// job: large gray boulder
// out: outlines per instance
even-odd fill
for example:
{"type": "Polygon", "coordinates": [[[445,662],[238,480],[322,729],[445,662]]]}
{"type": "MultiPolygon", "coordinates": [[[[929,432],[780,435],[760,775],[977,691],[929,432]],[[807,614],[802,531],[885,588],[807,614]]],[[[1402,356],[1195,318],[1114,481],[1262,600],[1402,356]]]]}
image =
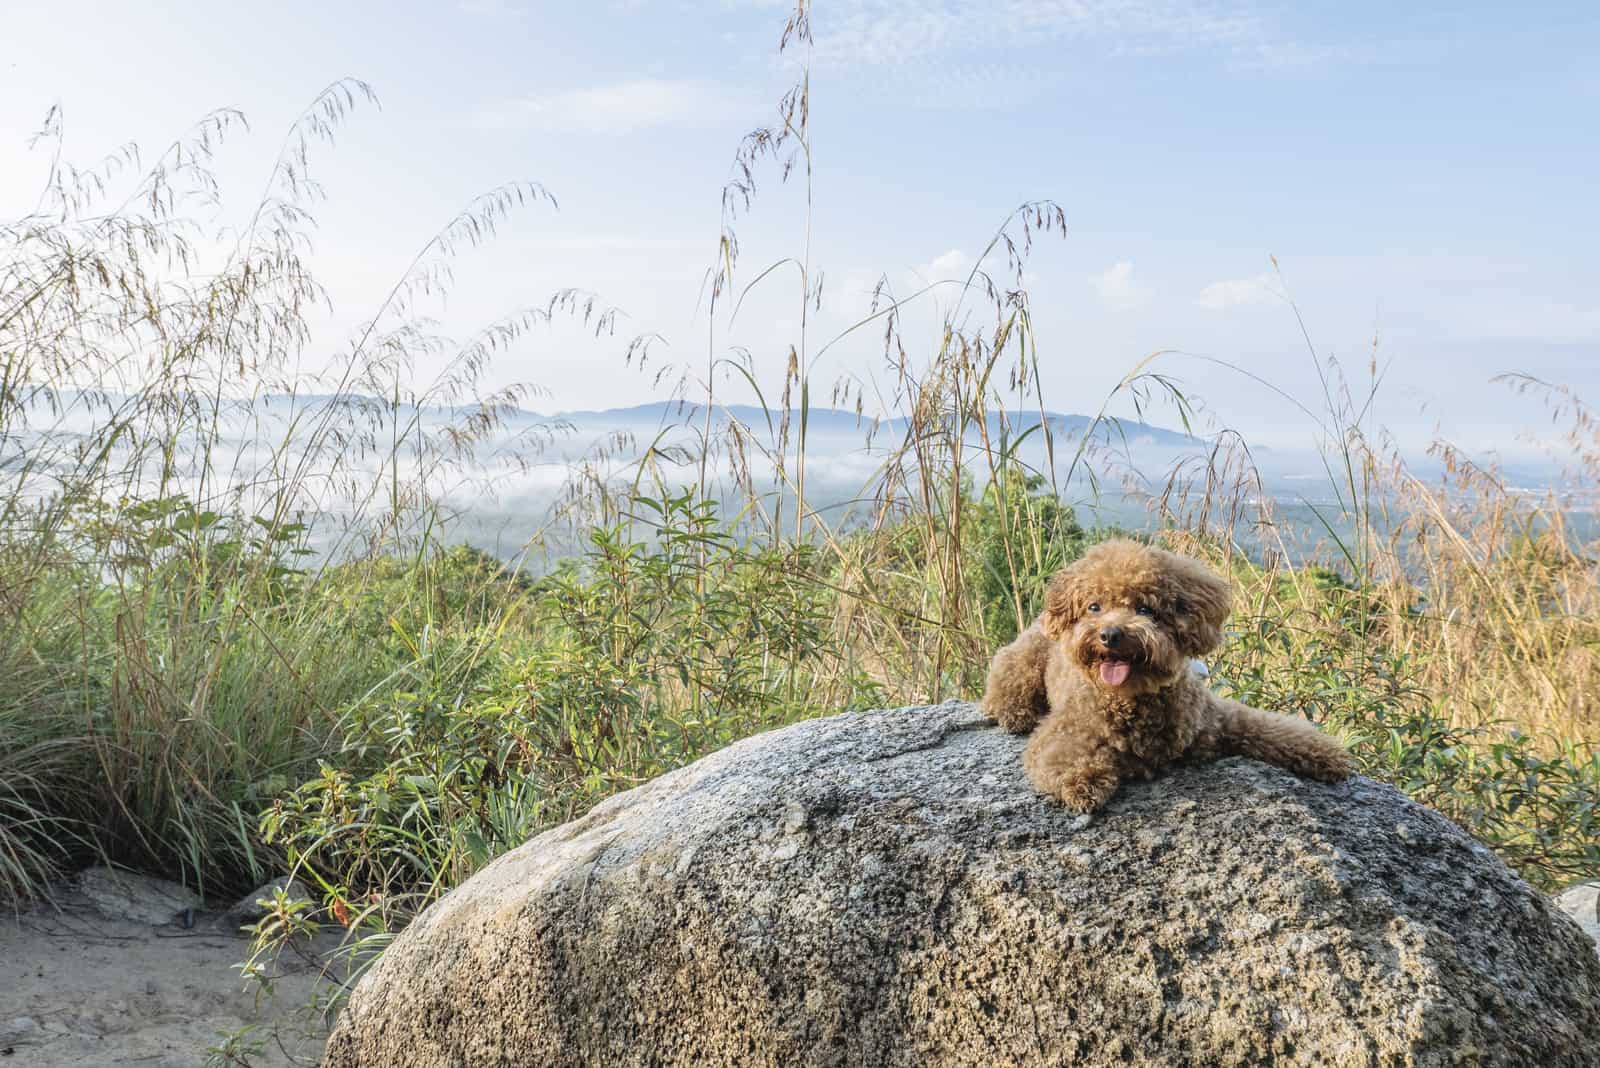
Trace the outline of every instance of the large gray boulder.
{"type": "Polygon", "coordinates": [[[423,913],[356,988],[327,1049],[328,1066],[489,1065],[873,1066],[1112,1065],[1595,1065],[1600,1062],[1600,960],[1576,925],[1450,822],[1370,779],[1326,787],[1244,759],[1175,770],[1150,783],[1125,786],[1102,813],[1082,819],[1037,796],[1021,775],[1021,740],[993,727],[968,704],[833,716],[750,739],[609,801],[504,856],[423,913]]]}

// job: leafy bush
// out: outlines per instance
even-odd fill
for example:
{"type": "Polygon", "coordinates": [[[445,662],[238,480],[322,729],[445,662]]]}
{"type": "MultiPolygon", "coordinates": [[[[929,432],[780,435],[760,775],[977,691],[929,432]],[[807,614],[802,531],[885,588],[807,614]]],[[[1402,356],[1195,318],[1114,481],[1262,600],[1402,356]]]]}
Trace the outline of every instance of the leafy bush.
{"type": "Polygon", "coordinates": [[[975,592],[982,606],[983,633],[996,645],[1008,643],[1042,611],[1045,586],[1053,573],[1077,559],[1091,543],[1108,535],[1106,531],[1087,532],[1078,523],[1073,509],[1047,488],[1043,477],[1013,465],[985,486],[972,511],[975,592]]]}
{"type": "Polygon", "coordinates": [[[573,817],[617,790],[631,787],[754,732],[847,705],[856,680],[840,674],[838,653],[828,645],[830,601],[817,573],[818,554],[812,545],[753,547],[729,533],[711,502],[681,494],[629,499],[637,522],[593,530],[588,551],[531,586],[524,630],[467,628],[446,643],[425,633],[402,635],[410,652],[399,674],[345,711],[338,763],[273,803],[262,823],[268,841],[317,878],[346,914],[372,902],[375,920],[393,923],[543,827],[573,817]]]}
{"type": "Polygon", "coordinates": [[[1509,724],[1465,726],[1450,714],[1451,696],[1427,685],[1423,659],[1384,632],[1381,600],[1394,594],[1353,587],[1332,571],[1315,567],[1285,577],[1243,565],[1235,571],[1247,600],[1261,606],[1258,613],[1233,620],[1233,630],[1214,666],[1222,691],[1240,701],[1279,712],[1302,714],[1347,737],[1364,773],[1393,783],[1416,800],[1438,809],[1496,850],[1534,884],[1549,888],[1600,873],[1600,750],[1571,741],[1551,745],[1509,724]]]}

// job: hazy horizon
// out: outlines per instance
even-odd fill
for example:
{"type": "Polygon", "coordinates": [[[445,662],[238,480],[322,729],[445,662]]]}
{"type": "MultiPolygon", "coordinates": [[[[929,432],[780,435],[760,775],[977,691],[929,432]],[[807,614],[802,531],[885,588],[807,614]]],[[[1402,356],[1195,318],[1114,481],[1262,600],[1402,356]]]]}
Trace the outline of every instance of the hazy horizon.
{"type": "MultiPolygon", "coordinates": [[[[537,534],[557,556],[581,549],[593,510],[593,475],[617,492],[634,482],[647,448],[654,458],[646,492],[659,477],[668,488],[693,486],[701,478],[697,464],[674,456],[699,456],[701,423],[693,402],[681,412],[669,401],[638,407],[564,413],[502,412],[499,424],[476,439],[469,453],[441,467],[401,446],[391,455],[385,430],[373,447],[341,448],[335,474],[299,486],[294,504],[312,524],[312,545],[339,543],[348,518],[382,492],[390,471],[409,484],[420,477],[450,522],[437,533],[448,542],[465,542],[507,558],[518,555],[537,534]],[[562,508],[581,502],[574,530],[560,518],[562,508]]],[[[204,508],[228,509],[236,494],[245,514],[259,514],[307,453],[316,420],[303,418],[333,398],[303,395],[293,404],[226,405],[215,427],[202,417],[175,438],[161,430],[159,408],[106,457],[118,493],[136,497],[185,496],[204,508]]],[[[1098,446],[1079,458],[1080,430],[1093,414],[1050,411],[1054,456],[1037,433],[1017,447],[1016,459],[1075,507],[1083,523],[1148,530],[1158,519],[1150,507],[1177,471],[1197,479],[1213,443],[1170,428],[1137,424],[1097,432],[1098,446]]],[[[1345,528],[1346,492],[1316,449],[1255,447],[1250,454],[1253,476],[1219,490],[1224,502],[1236,493],[1246,506],[1238,530],[1247,546],[1259,537],[1249,529],[1266,502],[1280,524],[1272,537],[1302,551],[1325,540],[1325,523],[1345,528]]],[[[836,528],[857,526],[867,515],[850,516],[856,502],[878,500],[877,481],[905,444],[903,419],[873,427],[842,410],[818,409],[807,435],[807,506],[836,528]]],[[[43,497],[72,480],[76,441],[101,441],[94,414],[81,405],[53,424],[13,433],[0,470],[32,487],[26,496],[43,497]]],[[[1503,462],[1497,474],[1508,492],[1538,502],[1553,494],[1578,536],[1586,540],[1596,528],[1591,497],[1564,498],[1564,470],[1555,458],[1503,462]]],[[[792,514],[795,496],[768,458],[749,448],[741,465],[767,508],[792,514]]],[[[730,473],[727,441],[717,432],[709,454],[707,491],[737,514],[749,500],[730,473]]],[[[995,459],[975,426],[964,437],[965,463],[979,486],[995,459]]],[[[417,433],[441,441],[463,412],[435,406],[418,412],[417,433]]],[[[735,409],[717,419],[740,418],[761,445],[776,444],[761,410],[735,409]]],[[[1434,484],[1445,470],[1437,456],[1404,456],[1409,475],[1434,484]]],[[[405,410],[385,416],[382,426],[412,423],[405,410]]],[[[1038,416],[1024,412],[1011,433],[1025,431],[1038,416]]],[[[349,421],[352,436],[365,420],[349,421]]],[[[785,461],[795,460],[792,440],[785,461]]]]}

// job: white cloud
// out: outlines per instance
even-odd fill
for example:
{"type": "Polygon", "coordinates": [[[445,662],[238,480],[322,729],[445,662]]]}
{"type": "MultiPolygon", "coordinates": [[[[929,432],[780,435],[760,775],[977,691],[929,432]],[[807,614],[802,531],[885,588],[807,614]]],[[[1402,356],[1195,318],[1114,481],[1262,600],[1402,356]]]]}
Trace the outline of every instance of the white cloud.
{"type": "Polygon", "coordinates": [[[1150,289],[1135,279],[1133,264],[1128,261],[1120,261],[1098,275],[1092,277],[1091,281],[1101,302],[1113,311],[1131,311],[1149,302],[1150,289]]]}
{"type": "Polygon", "coordinates": [[[521,9],[503,0],[457,0],[456,9],[465,15],[492,18],[519,17],[524,13],[521,9]]]}
{"type": "Polygon", "coordinates": [[[968,258],[961,250],[953,248],[937,256],[927,263],[916,268],[918,273],[929,280],[936,280],[953,277],[966,273],[969,262],[968,258]]]}
{"type": "Polygon", "coordinates": [[[529,246],[545,250],[569,252],[597,252],[604,253],[677,251],[688,252],[705,251],[708,246],[706,241],[692,241],[686,238],[656,237],[615,234],[585,234],[561,236],[543,236],[529,239],[529,246]]]}
{"type": "Polygon", "coordinates": [[[1208,50],[1221,53],[1233,62],[1261,68],[1304,65],[1341,59],[1336,50],[1294,40],[1285,33],[1277,19],[1245,3],[1222,0],[925,0],[915,4],[902,0],[852,0],[817,33],[816,56],[819,62],[876,66],[902,64],[934,54],[961,49],[1010,48],[1020,43],[1053,47],[1073,40],[1110,39],[1112,54],[1143,57],[1208,50]]]}
{"type": "Polygon", "coordinates": [[[572,131],[605,134],[623,134],[645,128],[664,126],[713,125],[738,117],[747,110],[747,97],[731,87],[692,80],[642,78],[584,88],[561,90],[532,95],[505,104],[479,116],[478,125],[485,127],[572,131]]]}
{"type": "Polygon", "coordinates": [[[1197,298],[1197,304],[1213,311],[1225,311],[1231,308],[1265,303],[1276,298],[1281,299],[1274,275],[1263,273],[1251,277],[1214,282],[1204,287],[1197,298]]]}
{"type": "Polygon", "coordinates": [[[926,262],[915,265],[909,269],[905,280],[907,292],[896,295],[902,299],[911,293],[933,284],[952,280],[965,282],[970,272],[972,260],[960,249],[952,248],[926,262]]]}

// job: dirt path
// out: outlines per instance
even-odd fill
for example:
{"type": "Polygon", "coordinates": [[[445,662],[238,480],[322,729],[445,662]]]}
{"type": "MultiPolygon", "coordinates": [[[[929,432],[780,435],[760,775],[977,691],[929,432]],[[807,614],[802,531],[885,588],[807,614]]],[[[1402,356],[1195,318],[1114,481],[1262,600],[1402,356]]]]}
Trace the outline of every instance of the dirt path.
{"type": "MultiPolygon", "coordinates": [[[[313,1065],[320,1059],[323,1033],[306,1034],[311,1016],[294,1011],[309,1004],[315,992],[333,989],[308,959],[283,957],[273,997],[261,1000],[245,988],[236,966],[248,956],[249,942],[222,915],[199,913],[188,930],[176,924],[162,928],[104,916],[77,894],[63,894],[55,908],[40,908],[18,917],[0,916],[0,1066],[137,1065],[159,1068],[188,1068],[207,1064],[208,1048],[247,1025],[261,1025],[252,1038],[260,1051],[230,1063],[257,1066],[313,1065]]],[[[335,943],[315,947],[326,953],[335,943]]]]}

